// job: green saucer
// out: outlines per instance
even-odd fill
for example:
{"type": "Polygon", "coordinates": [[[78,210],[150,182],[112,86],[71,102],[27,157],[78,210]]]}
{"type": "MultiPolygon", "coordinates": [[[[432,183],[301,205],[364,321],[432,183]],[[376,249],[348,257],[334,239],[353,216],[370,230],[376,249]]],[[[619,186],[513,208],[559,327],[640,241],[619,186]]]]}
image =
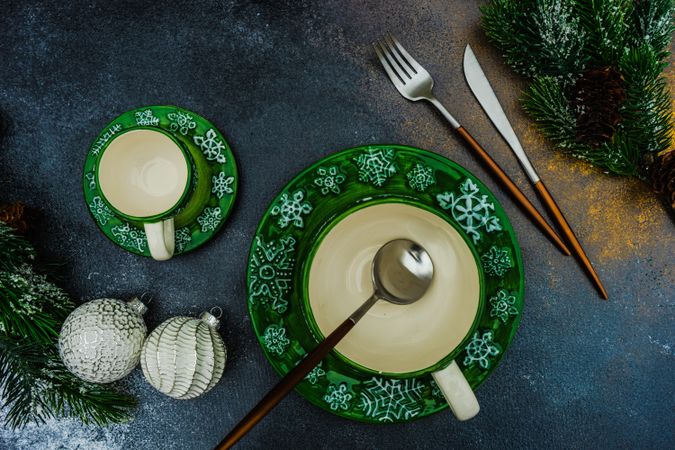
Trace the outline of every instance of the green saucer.
{"type": "MultiPolygon", "coordinates": [[[[456,360],[473,389],[477,388],[497,366],[514,337],[523,307],[524,275],[521,255],[515,234],[503,209],[486,187],[464,168],[441,156],[424,150],[396,145],[351,148],[328,156],[297,175],[276,197],[259,224],[250,252],[247,275],[248,307],[255,333],[269,361],[280,375],[284,375],[319,343],[311,328],[303,306],[307,291],[309,264],[318,242],[344,216],[363,207],[386,202],[400,202],[414,205],[435,213],[459,230],[480,259],[484,278],[485,306],[476,331],[456,360]]],[[[346,418],[367,422],[405,422],[424,417],[447,408],[447,403],[429,374],[414,378],[369,374],[333,351],[296,388],[298,393],[319,407],[346,418]]],[[[483,408],[500,407],[493,403],[483,408]]]]}
{"type": "MultiPolygon", "coordinates": [[[[189,200],[174,218],[176,231],[175,255],[191,251],[201,246],[211,239],[222,226],[230,213],[236,197],[238,181],[236,164],[228,143],[214,125],[204,118],[190,111],[173,106],[148,106],[125,112],[105,127],[92,144],[85,160],[83,183],[85,200],[96,223],[103,233],[114,243],[135,254],[151,257],[142,223],[126,220],[114,214],[105,203],[96,183],[95,170],[101,151],[111,139],[121,132],[132,129],[157,127],[173,135],[190,153],[205,179],[200,180],[194,175],[189,200]]],[[[194,167],[193,173],[197,175],[198,169],[194,167]]]]}

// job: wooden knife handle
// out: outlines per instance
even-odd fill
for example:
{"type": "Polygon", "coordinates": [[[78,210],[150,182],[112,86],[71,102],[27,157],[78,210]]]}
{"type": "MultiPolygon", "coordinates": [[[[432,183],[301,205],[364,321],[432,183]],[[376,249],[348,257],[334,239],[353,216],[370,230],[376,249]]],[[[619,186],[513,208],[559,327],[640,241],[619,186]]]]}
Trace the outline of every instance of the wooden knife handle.
{"type": "Polygon", "coordinates": [[[470,134],[466,129],[461,126],[455,129],[486,169],[501,186],[511,197],[526,215],[548,238],[560,251],[569,256],[570,251],[557,234],[518,187],[511,179],[470,134]]]}
{"type": "Polygon", "coordinates": [[[553,218],[555,223],[562,232],[567,241],[571,246],[575,255],[590,278],[602,298],[608,300],[608,295],[604,287],[575,234],[555,201],[543,182],[541,180],[533,185],[541,200],[553,218]]]}
{"type": "Polygon", "coordinates": [[[268,393],[231,431],[215,448],[219,450],[228,449],[235,444],[262,419],[316,366],[354,326],[355,322],[349,317],[329,335],[294,368],[279,381],[268,393]]]}

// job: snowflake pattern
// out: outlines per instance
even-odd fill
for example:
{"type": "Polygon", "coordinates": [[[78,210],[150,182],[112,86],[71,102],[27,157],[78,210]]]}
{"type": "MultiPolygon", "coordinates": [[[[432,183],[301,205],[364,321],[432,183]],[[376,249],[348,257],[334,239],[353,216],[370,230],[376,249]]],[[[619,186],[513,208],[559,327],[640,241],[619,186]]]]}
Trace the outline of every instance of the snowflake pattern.
{"type": "Polygon", "coordinates": [[[349,409],[350,403],[354,395],[348,391],[348,387],[346,383],[342,383],[338,385],[334,384],[329,385],[325,395],[323,396],[323,400],[330,406],[331,410],[336,411],[340,409],[345,410],[349,409]]]}
{"type": "Polygon", "coordinates": [[[509,248],[505,247],[498,248],[493,245],[485,254],[481,255],[481,260],[483,268],[486,274],[501,277],[513,266],[509,248]]]}
{"type": "Polygon", "coordinates": [[[155,126],[159,125],[159,118],[155,117],[152,110],[148,109],[144,111],[137,111],[135,114],[136,121],[139,126],[155,126]]]}
{"type": "Polygon", "coordinates": [[[397,168],[394,159],[394,150],[390,149],[368,149],[354,159],[359,169],[359,180],[372,183],[374,186],[381,187],[387,179],[397,173],[397,168]]]}
{"type": "Polygon", "coordinates": [[[141,252],[145,251],[147,244],[147,238],[145,232],[132,226],[127,221],[122,225],[117,225],[112,227],[111,230],[112,235],[116,238],[118,243],[124,247],[137,250],[141,252]]]}
{"type": "Polygon", "coordinates": [[[445,192],[436,196],[437,200],[442,208],[451,212],[452,216],[465,231],[471,236],[474,243],[478,243],[481,237],[479,229],[483,228],[488,232],[501,231],[502,227],[499,218],[493,214],[495,209],[494,204],[488,201],[487,195],[481,195],[479,187],[468,177],[460,186],[460,196],[453,192],[445,192]]]}
{"type": "Polygon", "coordinates": [[[372,379],[364,383],[365,389],[361,392],[360,403],[360,408],[364,411],[365,415],[381,422],[391,422],[402,419],[408,420],[418,415],[423,408],[422,392],[425,386],[417,379],[388,379],[373,377],[372,379]]]}
{"type": "Polygon", "coordinates": [[[432,396],[444,402],[446,402],[446,400],[440,388],[433,378],[430,380],[431,394],[432,396]]]}
{"type": "Polygon", "coordinates": [[[288,303],[286,296],[292,287],[292,275],[294,264],[295,239],[290,236],[284,237],[275,242],[265,243],[261,237],[255,236],[255,247],[251,260],[249,291],[249,301],[253,304],[257,302],[264,305],[269,304],[273,310],[283,314],[286,310],[288,303]]]}
{"type": "Polygon", "coordinates": [[[274,324],[267,327],[264,332],[263,337],[263,341],[265,346],[269,352],[279,355],[279,356],[283,354],[290,343],[289,339],[286,336],[286,329],[279,325],[274,324]]]}
{"type": "Polygon", "coordinates": [[[217,176],[212,176],[212,193],[216,195],[220,199],[226,194],[232,194],[235,192],[232,188],[234,181],[234,177],[232,176],[226,177],[225,172],[219,172],[217,176]]]}
{"type": "Polygon", "coordinates": [[[511,294],[504,289],[500,289],[495,296],[490,298],[490,303],[492,307],[490,312],[490,316],[499,318],[505,324],[509,316],[518,316],[518,310],[515,304],[516,300],[516,296],[511,294]]]}
{"type": "Polygon", "coordinates": [[[183,227],[175,231],[175,246],[177,253],[181,253],[185,250],[187,246],[192,240],[192,235],[188,227],[183,227]]]}
{"type": "Polygon", "coordinates": [[[87,180],[89,189],[91,190],[95,190],[96,188],[96,182],[95,175],[93,171],[92,171],[85,174],[85,179],[87,180]]]}
{"type": "Polygon", "coordinates": [[[418,162],[413,169],[406,175],[410,187],[419,192],[424,192],[432,185],[436,183],[432,168],[418,162]]]}
{"type": "Polygon", "coordinates": [[[278,223],[281,228],[285,228],[291,223],[296,227],[301,229],[304,225],[303,214],[309,214],[312,210],[312,206],[308,201],[304,200],[304,192],[301,190],[296,190],[290,197],[287,192],[284,192],[278,201],[271,210],[271,215],[275,216],[279,215],[278,223]]]}
{"type": "Polygon", "coordinates": [[[187,135],[188,132],[196,128],[196,123],[191,115],[180,111],[175,111],[177,112],[167,114],[170,123],[169,127],[172,132],[178,132],[183,135],[187,135]]]}
{"type": "Polygon", "coordinates": [[[313,368],[305,377],[305,379],[309,381],[310,384],[315,385],[321,377],[325,376],[326,374],[325,370],[322,367],[323,361],[320,361],[318,365],[313,368]]]}
{"type": "Polygon", "coordinates": [[[116,123],[112,125],[96,140],[91,149],[91,153],[94,155],[98,155],[103,148],[113,137],[116,134],[122,129],[122,124],[116,123]]]}
{"type": "Polygon", "coordinates": [[[215,161],[222,164],[226,163],[226,158],[223,152],[225,149],[225,145],[223,141],[219,139],[215,130],[211,128],[206,132],[205,136],[194,136],[193,140],[200,148],[208,161],[215,161]]]}
{"type": "Polygon", "coordinates": [[[108,220],[113,217],[113,213],[109,207],[104,203],[101,197],[95,196],[89,206],[90,210],[92,214],[98,223],[103,226],[107,224],[108,220]]]}
{"type": "Polygon", "coordinates": [[[316,171],[317,178],[314,179],[314,183],[321,188],[321,192],[324,196],[330,192],[338,195],[341,191],[340,186],[346,179],[346,177],[337,166],[332,166],[327,168],[321,167],[316,171]]]}
{"type": "Polygon", "coordinates": [[[221,211],[220,207],[205,207],[201,215],[197,219],[197,221],[201,227],[201,232],[215,231],[222,219],[221,211]]]}
{"type": "Polygon", "coordinates": [[[482,369],[488,369],[491,364],[491,358],[501,353],[499,345],[493,342],[494,336],[492,330],[487,330],[481,335],[477,330],[474,334],[471,340],[465,349],[466,355],[463,361],[464,366],[469,367],[477,363],[482,369]]]}

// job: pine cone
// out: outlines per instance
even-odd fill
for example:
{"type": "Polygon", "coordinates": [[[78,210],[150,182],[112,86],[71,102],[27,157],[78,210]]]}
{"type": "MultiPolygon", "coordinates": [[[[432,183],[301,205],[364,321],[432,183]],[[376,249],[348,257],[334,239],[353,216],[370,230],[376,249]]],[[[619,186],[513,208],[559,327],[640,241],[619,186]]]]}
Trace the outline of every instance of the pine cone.
{"type": "Polygon", "coordinates": [[[626,96],[623,78],[617,70],[611,67],[586,70],[576,82],[572,90],[572,104],[576,113],[576,122],[577,126],[576,141],[597,147],[611,139],[617,126],[621,120],[619,109],[626,96]]]}
{"type": "Polygon", "coordinates": [[[654,190],[658,193],[663,195],[667,204],[668,204],[673,212],[675,212],[675,148],[669,151],[657,156],[654,160],[648,167],[648,172],[649,180],[654,190]]]}
{"type": "Polygon", "coordinates": [[[28,230],[29,226],[26,220],[25,208],[23,204],[16,202],[14,203],[5,205],[0,207],[0,219],[19,232],[24,233],[28,230]]]}

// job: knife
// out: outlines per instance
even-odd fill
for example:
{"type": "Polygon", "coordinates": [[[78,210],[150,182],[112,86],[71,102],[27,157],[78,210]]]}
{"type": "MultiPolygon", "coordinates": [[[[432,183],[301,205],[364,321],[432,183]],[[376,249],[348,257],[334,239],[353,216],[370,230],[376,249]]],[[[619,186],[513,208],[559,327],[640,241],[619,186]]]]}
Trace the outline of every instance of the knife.
{"type": "Polygon", "coordinates": [[[602,298],[607,299],[608,295],[597,274],[571,227],[564,216],[527,156],[500,104],[471,47],[467,44],[464,55],[463,70],[468,84],[472,92],[491,121],[511,148],[547,210],[572,248],[573,253],[592,281],[602,298]]]}

